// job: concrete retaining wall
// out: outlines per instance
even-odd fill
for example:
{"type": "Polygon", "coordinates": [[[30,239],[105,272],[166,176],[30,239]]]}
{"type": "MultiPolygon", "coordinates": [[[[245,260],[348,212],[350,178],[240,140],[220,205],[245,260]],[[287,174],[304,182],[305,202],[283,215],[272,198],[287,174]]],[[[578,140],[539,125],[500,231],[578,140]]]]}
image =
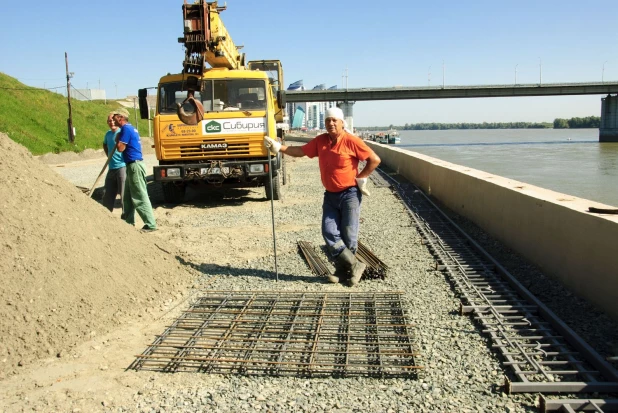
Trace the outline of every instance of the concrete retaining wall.
{"type": "MultiPolygon", "coordinates": [[[[405,151],[395,147],[367,142],[381,158],[383,164],[396,171],[450,209],[472,221],[489,234],[540,267],[547,274],[559,280],[578,294],[605,311],[618,321],[618,250],[614,244],[618,244],[618,216],[592,214],[587,211],[590,206],[605,208],[612,207],[595,202],[563,194],[447,162],[417,153],[405,151]]],[[[289,136],[289,140],[309,141],[309,137],[301,139],[289,136]]]]}
{"type": "Polygon", "coordinates": [[[368,143],[381,158],[383,164],[395,170],[450,209],[472,221],[489,234],[537,265],[547,274],[559,280],[579,295],[606,311],[612,317],[618,321],[618,248],[618,216],[592,214],[587,211],[589,206],[613,208],[599,203],[559,193],[469,168],[453,164],[420,154],[370,142],[368,143]]]}

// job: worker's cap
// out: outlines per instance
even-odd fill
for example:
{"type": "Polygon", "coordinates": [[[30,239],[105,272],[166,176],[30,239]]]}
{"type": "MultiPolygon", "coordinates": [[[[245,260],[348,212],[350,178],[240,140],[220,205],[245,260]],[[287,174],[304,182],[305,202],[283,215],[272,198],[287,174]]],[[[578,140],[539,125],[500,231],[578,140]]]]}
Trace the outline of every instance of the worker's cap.
{"type": "Polygon", "coordinates": [[[126,119],[129,119],[129,113],[126,109],[122,108],[118,108],[111,112],[112,116],[117,115],[118,115],[126,119]]]}
{"type": "Polygon", "coordinates": [[[339,119],[345,122],[343,111],[339,108],[337,107],[334,107],[327,109],[325,113],[325,119],[332,118],[339,119]]]}

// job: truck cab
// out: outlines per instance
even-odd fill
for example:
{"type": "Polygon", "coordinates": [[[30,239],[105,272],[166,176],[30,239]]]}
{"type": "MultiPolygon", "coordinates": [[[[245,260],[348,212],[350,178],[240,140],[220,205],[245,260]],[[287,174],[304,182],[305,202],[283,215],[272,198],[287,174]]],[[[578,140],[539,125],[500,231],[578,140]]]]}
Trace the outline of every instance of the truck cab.
{"type": "MultiPolygon", "coordinates": [[[[284,134],[280,118],[284,110],[283,94],[274,87],[272,76],[265,70],[239,70],[224,68],[211,68],[196,76],[191,74],[193,97],[203,105],[203,119],[194,125],[184,124],[177,113],[179,103],[185,112],[195,111],[195,107],[185,101],[188,95],[187,86],[188,74],[167,75],[161,78],[157,88],[157,101],[154,119],[154,145],[159,165],[154,167],[154,180],[161,183],[165,201],[175,203],[183,201],[187,186],[201,184],[208,186],[247,187],[265,186],[267,200],[271,197],[269,169],[272,169],[272,197],[277,201],[281,196],[280,170],[282,166],[281,154],[273,157],[263,145],[263,136],[268,135],[283,140],[284,134]]],[[[141,117],[148,117],[146,90],[139,91],[141,117]]]]}

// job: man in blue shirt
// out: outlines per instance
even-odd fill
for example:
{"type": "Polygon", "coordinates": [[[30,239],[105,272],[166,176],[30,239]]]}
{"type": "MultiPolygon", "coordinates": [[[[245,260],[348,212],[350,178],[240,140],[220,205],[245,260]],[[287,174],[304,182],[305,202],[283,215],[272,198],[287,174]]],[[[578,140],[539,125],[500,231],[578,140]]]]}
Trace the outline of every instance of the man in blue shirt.
{"type": "Polygon", "coordinates": [[[116,137],[116,150],[122,153],[124,161],[126,164],[126,178],[124,198],[123,202],[124,214],[124,220],[131,225],[135,225],[135,210],[137,212],[144,223],[142,230],[146,232],[155,231],[157,227],[152,206],[147,193],[146,173],[144,165],[140,138],[136,129],[128,122],[129,114],[126,109],[121,108],[113,111],[113,119],[120,129],[116,137]]]}
{"type": "Polygon", "coordinates": [[[109,151],[113,150],[114,152],[109,162],[108,168],[108,172],[105,179],[105,192],[102,203],[110,212],[113,211],[116,197],[119,193],[121,198],[121,204],[123,203],[125,186],[126,172],[126,165],[123,159],[122,153],[115,150],[116,144],[115,137],[120,130],[113,120],[113,112],[107,116],[107,122],[110,129],[105,135],[103,143],[103,148],[106,155],[109,156],[109,151]]]}

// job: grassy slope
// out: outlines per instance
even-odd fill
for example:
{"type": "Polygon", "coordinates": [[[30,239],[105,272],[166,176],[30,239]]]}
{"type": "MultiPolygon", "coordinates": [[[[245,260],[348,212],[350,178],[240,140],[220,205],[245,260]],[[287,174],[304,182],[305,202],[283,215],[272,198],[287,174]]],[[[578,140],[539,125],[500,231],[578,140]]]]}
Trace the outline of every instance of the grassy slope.
{"type": "MultiPolygon", "coordinates": [[[[118,102],[108,100],[106,105],[103,101],[85,101],[71,100],[73,123],[76,130],[75,144],[68,144],[67,120],[68,116],[68,103],[66,97],[56,93],[26,86],[8,75],[0,73],[0,132],[7,133],[10,138],[26,147],[34,155],[39,155],[51,152],[57,153],[67,151],[79,152],[86,148],[101,149],[104,135],[108,128],[106,123],[107,115],[110,111],[120,106],[118,102]]],[[[133,120],[135,115],[132,107],[129,111],[133,120]]]]}

